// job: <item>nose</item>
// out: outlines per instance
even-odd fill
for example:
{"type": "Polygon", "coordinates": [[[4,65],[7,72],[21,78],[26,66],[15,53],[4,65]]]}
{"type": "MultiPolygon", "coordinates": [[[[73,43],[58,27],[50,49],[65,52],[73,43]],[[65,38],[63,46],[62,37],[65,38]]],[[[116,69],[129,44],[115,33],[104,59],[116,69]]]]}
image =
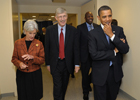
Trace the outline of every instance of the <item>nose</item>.
{"type": "Polygon", "coordinates": [[[109,19],[109,17],[107,17],[107,22],[109,19]]]}

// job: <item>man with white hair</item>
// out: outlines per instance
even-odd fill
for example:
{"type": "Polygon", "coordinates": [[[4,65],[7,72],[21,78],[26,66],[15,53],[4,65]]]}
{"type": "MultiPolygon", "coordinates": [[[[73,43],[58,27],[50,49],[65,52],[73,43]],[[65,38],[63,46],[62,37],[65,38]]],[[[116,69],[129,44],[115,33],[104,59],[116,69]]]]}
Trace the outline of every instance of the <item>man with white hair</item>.
{"type": "Polygon", "coordinates": [[[63,8],[57,8],[55,14],[55,18],[58,22],[58,24],[50,26],[46,29],[45,42],[45,60],[47,67],[47,69],[51,72],[53,79],[53,84],[54,84],[53,88],[53,92],[54,100],[64,100],[67,87],[69,79],[69,75],[74,71],[73,66],[75,66],[75,72],[77,73],[79,69],[79,51],[78,36],[75,28],[71,26],[66,24],[68,16],[66,10],[63,8]]]}

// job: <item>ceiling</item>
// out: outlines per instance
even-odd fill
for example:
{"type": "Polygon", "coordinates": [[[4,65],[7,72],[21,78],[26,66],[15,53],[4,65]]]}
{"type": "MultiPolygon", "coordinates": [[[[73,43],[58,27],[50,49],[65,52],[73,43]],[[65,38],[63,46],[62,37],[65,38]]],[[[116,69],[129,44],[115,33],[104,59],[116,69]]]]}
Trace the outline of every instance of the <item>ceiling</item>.
{"type": "MultiPolygon", "coordinates": [[[[27,19],[34,19],[38,21],[56,21],[54,17],[56,15],[52,13],[20,13],[22,14],[22,18],[25,22],[27,19]],[[36,17],[33,17],[34,16],[36,17]]],[[[76,16],[76,14],[68,14],[68,18],[74,16],[76,16]]]]}
{"type": "MultiPolygon", "coordinates": [[[[54,6],[74,6],[78,7],[76,6],[81,6],[90,1],[92,0],[16,0],[19,5],[39,5],[54,6]]],[[[54,14],[48,13],[22,13],[22,16],[23,20],[32,19],[36,19],[38,21],[45,21],[43,20],[47,21],[51,19],[51,21],[55,21],[55,18],[50,16],[54,16],[54,14]],[[37,17],[32,17],[32,16],[36,16],[37,17]]],[[[68,14],[68,17],[75,16],[75,14],[68,14]]]]}
{"type": "Polygon", "coordinates": [[[16,0],[19,5],[43,5],[56,6],[81,6],[90,1],[92,0],[16,0]],[[64,2],[64,3],[61,2],[65,1],[64,2]],[[54,1],[56,2],[51,2],[54,1]]]}

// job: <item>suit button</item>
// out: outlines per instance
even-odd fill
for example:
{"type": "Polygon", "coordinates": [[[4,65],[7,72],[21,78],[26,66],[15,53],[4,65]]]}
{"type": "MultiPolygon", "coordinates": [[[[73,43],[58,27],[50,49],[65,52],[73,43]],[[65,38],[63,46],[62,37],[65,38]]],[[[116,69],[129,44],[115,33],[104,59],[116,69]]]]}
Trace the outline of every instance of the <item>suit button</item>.
{"type": "Polygon", "coordinates": [[[25,63],[28,64],[28,62],[25,63]]]}
{"type": "Polygon", "coordinates": [[[28,69],[27,70],[28,72],[28,69]]]}

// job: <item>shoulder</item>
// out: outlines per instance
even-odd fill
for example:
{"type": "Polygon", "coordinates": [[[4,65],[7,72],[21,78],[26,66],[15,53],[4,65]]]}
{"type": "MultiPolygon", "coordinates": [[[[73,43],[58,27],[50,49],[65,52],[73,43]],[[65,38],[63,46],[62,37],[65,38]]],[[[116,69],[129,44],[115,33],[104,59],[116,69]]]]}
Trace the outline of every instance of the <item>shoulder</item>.
{"type": "Polygon", "coordinates": [[[51,25],[46,28],[46,30],[53,29],[55,28],[53,27],[57,27],[57,24],[53,25],[51,25]]]}
{"type": "Polygon", "coordinates": [[[76,30],[76,28],[70,25],[66,24],[66,30],[67,28],[71,30],[76,30]]]}
{"type": "Polygon", "coordinates": [[[19,44],[23,42],[24,40],[24,38],[22,38],[17,40],[16,39],[15,44],[19,44]]]}
{"type": "Polygon", "coordinates": [[[40,40],[36,39],[34,39],[34,42],[39,44],[43,44],[42,43],[40,40]]]}
{"type": "Polygon", "coordinates": [[[79,25],[76,27],[81,27],[86,25],[86,23],[83,23],[79,25]]]}
{"type": "Polygon", "coordinates": [[[122,27],[114,25],[112,25],[112,28],[117,29],[124,29],[122,27]]]}
{"type": "Polygon", "coordinates": [[[101,26],[95,23],[93,23],[93,26],[96,27],[101,26]]]}

